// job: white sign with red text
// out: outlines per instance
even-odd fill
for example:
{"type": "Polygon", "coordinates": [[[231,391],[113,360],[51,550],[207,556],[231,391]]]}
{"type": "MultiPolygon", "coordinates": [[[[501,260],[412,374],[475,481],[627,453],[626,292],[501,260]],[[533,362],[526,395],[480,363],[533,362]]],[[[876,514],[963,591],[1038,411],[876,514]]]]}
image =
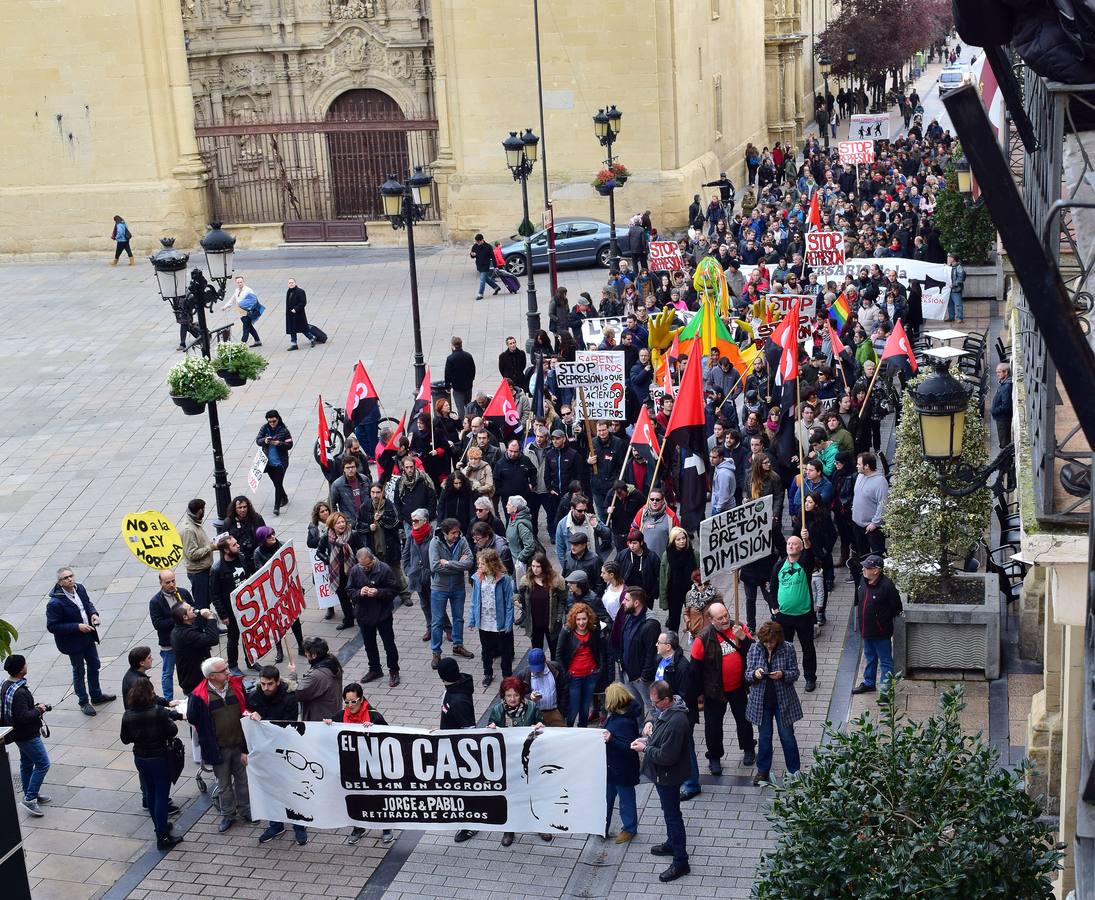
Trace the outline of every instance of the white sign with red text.
{"type": "Polygon", "coordinates": [[[281,547],[263,566],[231,593],[231,608],[240,630],[240,639],[248,664],[256,663],[274,651],[306,606],[295,550],[291,541],[281,547]]]}
{"type": "Polygon", "coordinates": [[[310,548],[309,552],[313,582],[318,600],[318,605],[320,609],[332,608],[339,605],[339,601],[336,592],[331,588],[327,566],[318,556],[317,550],[310,548]]]}
{"type": "Polygon", "coordinates": [[[845,239],[843,233],[836,231],[811,231],[805,235],[805,262],[808,267],[819,267],[841,265],[845,263],[845,239]]]}
{"type": "Polygon", "coordinates": [[[653,272],[657,271],[678,270],[682,268],[679,244],[674,241],[652,241],[649,245],[649,270],[653,272]]]}
{"type": "Polygon", "coordinates": [[[855,165],[872,164],[874,160],[874,140],[850,140],[839,142],[839,160],[842,165],[855,165]]]}

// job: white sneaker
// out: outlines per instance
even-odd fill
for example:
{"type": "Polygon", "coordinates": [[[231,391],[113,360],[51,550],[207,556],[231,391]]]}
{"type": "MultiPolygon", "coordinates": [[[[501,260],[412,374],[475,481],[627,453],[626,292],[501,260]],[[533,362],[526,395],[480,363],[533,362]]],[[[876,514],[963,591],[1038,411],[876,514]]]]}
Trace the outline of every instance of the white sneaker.
{"type": "Polygon", "coordinates": [[[21,801],[21,805],[33,816],[42,817],[46,814],[40,809],[38,800],[29,800],[25,798],[21,801]]]}

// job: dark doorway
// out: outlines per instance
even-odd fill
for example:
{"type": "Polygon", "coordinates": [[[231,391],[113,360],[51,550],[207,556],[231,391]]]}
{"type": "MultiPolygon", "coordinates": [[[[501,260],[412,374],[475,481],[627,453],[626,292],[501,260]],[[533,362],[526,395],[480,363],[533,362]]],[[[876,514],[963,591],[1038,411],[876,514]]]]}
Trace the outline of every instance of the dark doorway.
{"type": "Polygon", "coordinates": [[[376,219],[381,217],[379,186],[393,172],[402,181],[407,175],[409,158],[404,114],[395,100],[383,92],[375,89],[358,89],[344,92],[333,102],[326,115],[326,121],[347,122],[393,123],[393,129],[335,132],[326,134],[331,172],[331,183],[336,217],[376,219]]]}

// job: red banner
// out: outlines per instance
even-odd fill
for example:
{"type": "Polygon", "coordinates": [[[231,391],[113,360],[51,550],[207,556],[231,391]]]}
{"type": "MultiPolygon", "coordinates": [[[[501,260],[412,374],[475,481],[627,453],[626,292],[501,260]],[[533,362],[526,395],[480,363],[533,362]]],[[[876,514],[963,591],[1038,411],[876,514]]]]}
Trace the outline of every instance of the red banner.
{"type": "Polygon", "coordinates": [[[680,256],[678,243],[674,241],[654,241],[649,244],[649,271],[678,270],[682,268],[682,261],[680,256]]]}
{"type": "Polygon", "coordinates": [[[239,627],[241,642],[248,664],[255,663],[275,650],[278,643],[287,634],[305,606],[305,602],[296,554],[291,541],[280,548],[266,564],[235,589],[231,596],[231,608],[239,627]]]}

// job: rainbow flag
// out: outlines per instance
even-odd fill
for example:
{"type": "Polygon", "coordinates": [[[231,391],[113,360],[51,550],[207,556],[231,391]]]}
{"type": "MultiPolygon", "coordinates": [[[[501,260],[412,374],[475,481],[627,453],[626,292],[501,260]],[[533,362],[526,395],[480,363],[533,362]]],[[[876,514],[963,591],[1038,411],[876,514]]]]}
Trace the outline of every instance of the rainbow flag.
{"type": "Polygon", "coordinates": [[[837,324],[838,330],[843,329],[850,316],[850,308],[847,300],[843,292],[837,298],[829,310],[829,315],[837,324]]]}

